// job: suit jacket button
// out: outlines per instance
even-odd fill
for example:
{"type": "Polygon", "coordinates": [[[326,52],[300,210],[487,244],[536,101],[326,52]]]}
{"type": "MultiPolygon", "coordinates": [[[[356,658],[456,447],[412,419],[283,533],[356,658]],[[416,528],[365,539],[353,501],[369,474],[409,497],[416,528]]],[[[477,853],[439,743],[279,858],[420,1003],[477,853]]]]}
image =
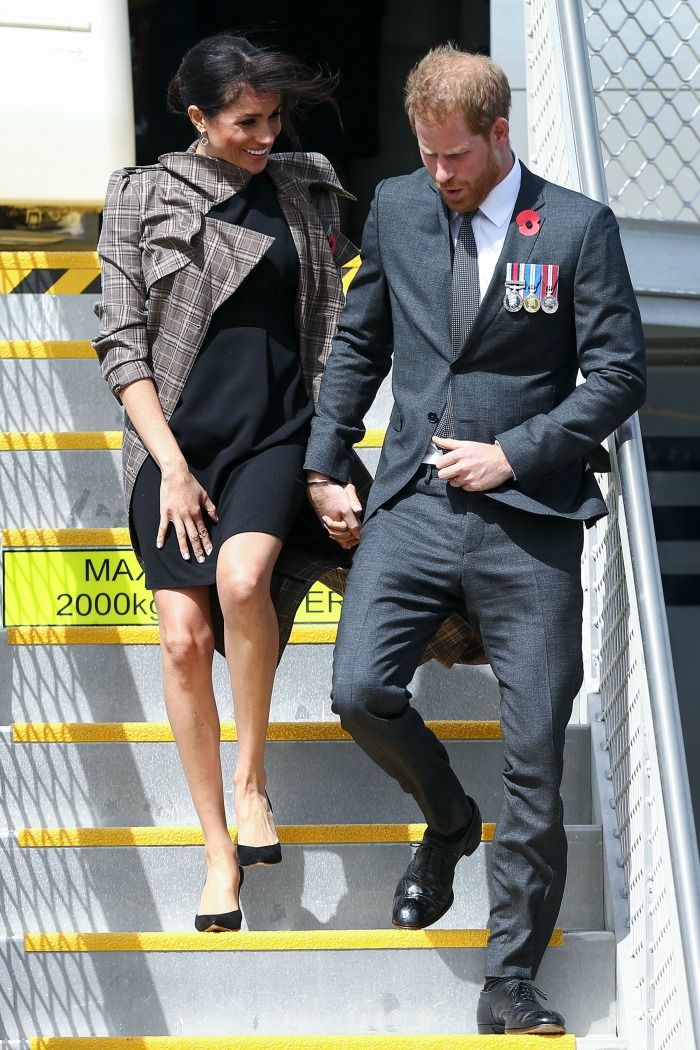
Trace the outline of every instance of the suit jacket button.
{"type": "Polygon", "coordinates": [[[439,419],[438,415],[434,412],[430,411],[427,415],[429,422],[433,423],[437,423],[439,419]]]}

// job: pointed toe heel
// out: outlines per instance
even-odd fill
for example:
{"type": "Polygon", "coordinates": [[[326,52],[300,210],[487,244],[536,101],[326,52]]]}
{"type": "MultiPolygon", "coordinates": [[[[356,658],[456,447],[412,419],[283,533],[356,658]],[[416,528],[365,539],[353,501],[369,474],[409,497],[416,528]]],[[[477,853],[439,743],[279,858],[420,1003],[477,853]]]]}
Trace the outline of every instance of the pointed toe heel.
{"type": "MultiPolygon", "coordinates": [[[[196,914],[194,924],[197,931],[201,933],[239,932],[242,925],[242,912],[240,908],[225,913],[211,914],[196,914]]],[[[244,876],[244,871],[240,868],[239,895],[243,884],[244,876]]]]}
{"type": "Polygon", "coordinates": [[[201,915],[197,914],[195,917],[195,927],[198,932],[205,933],[240,932],[242,921],[242,913],[239,908],[231,912],[208,915],[201,915]]]}

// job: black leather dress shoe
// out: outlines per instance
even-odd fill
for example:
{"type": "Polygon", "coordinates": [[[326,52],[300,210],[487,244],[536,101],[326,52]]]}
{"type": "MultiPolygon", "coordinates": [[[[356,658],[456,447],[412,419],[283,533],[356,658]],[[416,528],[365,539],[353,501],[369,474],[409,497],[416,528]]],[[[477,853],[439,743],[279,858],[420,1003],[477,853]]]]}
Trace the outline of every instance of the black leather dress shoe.
{"type": "Polygon", "coordinates": [[[501,982],[490,991],[482,990],[477,1009],[477,1022],[479,1034],[541,1034],[545,1035],[566,1034],[566,1021],[560,1014],[543,1008],[536,998],[546,999],[546,995],[536,988],[520,978],[512,978],[501,982]]]}
{"type": "Polygon", "coordinates": [[[426,834],[407,869],[397,886],[393,903],[392,922],[395,927],[401,929],[422,929],[438,921],[450,908],[454,900],[453,887],[454,870],[461,857],[471,855],[481,842],[482,828],[481,816],[477,807],[462,851],[452,851],[448,846],[437,843],[426,834]]]}

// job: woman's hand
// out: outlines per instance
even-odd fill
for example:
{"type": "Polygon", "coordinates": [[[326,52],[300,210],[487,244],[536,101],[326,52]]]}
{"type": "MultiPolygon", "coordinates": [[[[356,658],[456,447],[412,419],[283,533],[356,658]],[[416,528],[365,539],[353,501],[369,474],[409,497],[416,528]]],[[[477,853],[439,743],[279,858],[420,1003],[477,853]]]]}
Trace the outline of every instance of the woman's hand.
{"type": "Polygon", "coordinates": [[[344,486],[320,475],[313,476],[329,484],[308,484],[307,491],[309,499],[317,515],[331,537],[339,543],[342,548],[351,549],[359,543],[361,526],[359,516],[362,511],[362,505],[356,493],[355,487],[350,483],[344,486]]]}
{"type": "Polygon", "coordinates": [[[190,557],[188,542],[198,562],[205,562],[205,555],[211,554],[213,548],[208,531],[203,519],[203,510],[213,521],[217,520],[216,508],[206,492],[189,470],[186,464],[182,463],[175,467],[162,471],[160,494],[160,520],[156,543],[158,548],[162,549],[169,524],[173,525],[182,557],[188,561],[190,557]]]}

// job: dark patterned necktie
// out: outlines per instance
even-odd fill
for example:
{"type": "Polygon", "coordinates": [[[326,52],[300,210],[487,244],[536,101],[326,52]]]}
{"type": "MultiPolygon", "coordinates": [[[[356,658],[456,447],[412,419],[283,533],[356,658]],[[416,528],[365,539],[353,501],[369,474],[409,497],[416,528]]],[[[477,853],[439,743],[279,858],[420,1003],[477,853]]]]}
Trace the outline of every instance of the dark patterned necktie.
{"type": "MultiPolygon", "coordinates": [[[[454,247],[452,274],[452,342],[453,355],[455,359],[459,356],[468,336],[479,308],[480,300],[480,292],[477,250],[472,225],[472,220],[478,209],[465,212],[454,247]]],[[[454,438],[454,420],[452,396],[452,374],[451,372],[445,409],[435,432],[437,437],[454,438]]]]}

